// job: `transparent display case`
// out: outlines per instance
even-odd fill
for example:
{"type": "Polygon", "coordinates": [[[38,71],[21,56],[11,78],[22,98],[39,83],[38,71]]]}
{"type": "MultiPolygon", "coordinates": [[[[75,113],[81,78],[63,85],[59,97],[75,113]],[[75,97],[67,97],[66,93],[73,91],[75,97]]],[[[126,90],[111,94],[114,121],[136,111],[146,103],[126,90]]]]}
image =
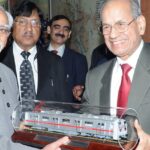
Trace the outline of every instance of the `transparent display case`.
{"type": "Polygon", "coordinates": [[[91,106],[87,105],[76,104],[68,103],[59,103],[55,102],[39,101],[35,100],[33,101],[23,101],[17,106],[13,112],[12,117],[12,122],[15,130],[15,134],[12,137],[14,141],[19,142],[37,147],[42,147],[47,144],[65,135],[69,136],[71,140],[68,146],[64,146],[64,148],[75,150],[75,149],[82,150],[88,150],[93,149],[91,145],[95,145],[94,150],[102,149],[102,144],[108,150],[113,148],[114,149],[118,149],[130,150],[135,148],[138,141],[137,133],[134,127],[134,120],[139,118],[135,110],[131,109],[112,108],[91,106]]]}

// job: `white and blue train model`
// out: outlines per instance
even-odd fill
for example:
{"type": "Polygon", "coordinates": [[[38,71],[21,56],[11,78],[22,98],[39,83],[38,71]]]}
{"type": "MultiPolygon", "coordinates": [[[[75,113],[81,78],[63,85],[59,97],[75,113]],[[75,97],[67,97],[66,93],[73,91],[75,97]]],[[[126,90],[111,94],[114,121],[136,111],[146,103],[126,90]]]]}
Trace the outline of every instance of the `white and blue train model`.
{"type": "Polygon", "coordinates": [[[127,130],[128,125],[125,119],[118,118],[117,116],[100,115],[86,114],[88,113],[82,114],[72,113],[68,113],[56,110],[49,110],[51,111],[47,111],[35,112],[36,111],[30,112],[25,112],[24,118],[24,122],[26,126],[28,126],[32,129],[36,130],[40,130],[48,132],[55,132],[73,136],[81,136],[85,137],[89,136],[90,137],[106,139],[119,140],[123,139],[126,140],[128,135],[127,130]]]}

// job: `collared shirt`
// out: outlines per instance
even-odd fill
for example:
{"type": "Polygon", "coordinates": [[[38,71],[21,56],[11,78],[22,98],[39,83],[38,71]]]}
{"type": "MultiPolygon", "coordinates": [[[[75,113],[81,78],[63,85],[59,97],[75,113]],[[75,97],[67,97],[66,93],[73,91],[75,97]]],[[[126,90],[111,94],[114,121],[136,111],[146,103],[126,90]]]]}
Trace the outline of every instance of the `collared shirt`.
{"type": "Polygon", "coordinates": [[[136,66],[138,59],[143,47],[144,43],[142,40],[139,46],[135,52],[125,61],[124,61],[117,57],[117,60],[113,69],[111,83],[111,87],[110,91],[111,90],[110,98],[111,102],[110,100],[110,106],[113,107],[117,107],[118,95],[119,88],[121,83],[122,73],[121,65],[126,63],[130,65],[132,68],[129,72],[128,74],[131,82],[132,82],[133,77],[136,66]]]}
{"type": "Polygon", "coordinates": [[[48,48],[48,52],[49,51],[57,50],[58,51],[57,55],[61,57],[63,56],[65,48],[65,44],[62,45],[56,49],[52,47],[51,43],[50,43],[48,48]]]}
{"type": "MultiPolygon", "coordinates": [[[[15,62],[17,77],[17,79],[19,87],[19,92],[21,92],[20,89],[20,66],[22,62],[24,59],[21,54],[22,51],[25,51],[21,49],[15,41],[13,43],[13,53],[15,62]]],[[[36,46],[33,47],[27,51],[31,53],[30,54],[28,58],[28,59],[30,62],[32,67],[34,79],[35,87],[36,94],[37,92],[38,78],[38,74],[37,61],[36,57],[37,51],[36,46]]]]}

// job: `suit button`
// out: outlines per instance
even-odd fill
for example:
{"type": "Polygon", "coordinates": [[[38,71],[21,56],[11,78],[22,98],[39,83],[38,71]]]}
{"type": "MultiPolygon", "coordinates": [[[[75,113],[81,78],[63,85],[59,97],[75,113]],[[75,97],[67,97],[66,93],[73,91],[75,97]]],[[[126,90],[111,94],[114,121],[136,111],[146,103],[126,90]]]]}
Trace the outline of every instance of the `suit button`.
{"type": "Polygon", "coordinates": [[[7,102],[7,107],[10,107],[10,103],[7,102]]]}
{"type": "Polygon", "coordinates": [[[2,93],[5,94],[5,90],[3,88],[2,93]]]}

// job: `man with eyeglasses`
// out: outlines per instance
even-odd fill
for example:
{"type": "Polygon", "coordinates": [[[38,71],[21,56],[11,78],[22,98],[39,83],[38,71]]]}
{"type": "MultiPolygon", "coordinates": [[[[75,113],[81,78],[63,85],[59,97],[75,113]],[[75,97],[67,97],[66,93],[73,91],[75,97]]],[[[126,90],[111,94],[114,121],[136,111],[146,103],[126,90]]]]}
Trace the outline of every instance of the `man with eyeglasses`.
{"type": "MultiPolygon", "coordinates": [[[[150,48],[149,44],[144,43],[142,39],[142,35],[144,34],[146,25],[145,17],[141,13],[140,6],[138,0],[100,0],[100,8],[99,8],[101,23],[101,31],[104,37],[105,42],[108,48],[111,52],[117,56],[117,57],[95,68],[87,73],[85,90],[84,97],[90,105],[110,107],[115,107],[132,108],[137,111],[140,123],[145,132],[150,133],[150,83],[150,48]]],[[[143,132],[143,131],[136,120],[134,125],[135,125],[139,138],[139,144],[136,150],[150,150],[150,136],[143,132]]],[[[120,112],[116,110],[116,115],[120,116],[120,112]]]]}
{"type": "MultiPolygon", "coordinates": [[[[0,150],[38,150],[36,149],[31,147],[16,143],[13,143],[11,140],[11,136],[14,131],[11,118],[12,112],[13,110],[18,104],[19,103],[18,98],[19,97],[17,83],[14,73],[9,68],[4,65],[0,63],[0,150]]],[[[3,9],[4,8],[0,6],[0,53],[5,46],[10,33],[10,29],[13,23],[13,20],[10,14],[3,9]]],[[[43,150],[58,150],[62,144],[66,144],[70,141],[68,137],[63,137],[57,141],[44,147],[43,150]]]]}
{"type": "Polygon", "coordinates": [[[5,54],[3,61],[4,64],[11,68],[14,72],[16,74],[19,88],[20,96],[21,99],[33,99],[51,101],[63,102],[70,101],[66,91],[66,83],[65,78],[64,67],[61,59],[56,55],[49,52],[42,47],[39,41],[40,36],[42,28],[41,21],[43,18],[42,14],[40,10],[35,3],[29,1],[23,0],[15,7],[13,12],[14,22],[12,31],[12,35],[13,41],[7,46],[5,54]]]}
{"type": "Polygon", "coordinates": [[[79,102],[81,98],[80,97],[76,97],[76,92],[77,94],[78,90],[84,90],[84,87],[86,74],[88,70],[87,61],[85,56],[68,47],[66,43],[70,37],[72,30],[71,32],[72,25],[71,20],[67,17],[63,15],[55,15],[50,21],[48,25],[47,31],[50,36],[50,43],[47,48],[49,52],[50,51],[57,53],[57,55],[61,57],[65,67],[65,71],[67,84],[67,91],[70,98],[70,102],[78,102],[79,99],[79,102]]]}

